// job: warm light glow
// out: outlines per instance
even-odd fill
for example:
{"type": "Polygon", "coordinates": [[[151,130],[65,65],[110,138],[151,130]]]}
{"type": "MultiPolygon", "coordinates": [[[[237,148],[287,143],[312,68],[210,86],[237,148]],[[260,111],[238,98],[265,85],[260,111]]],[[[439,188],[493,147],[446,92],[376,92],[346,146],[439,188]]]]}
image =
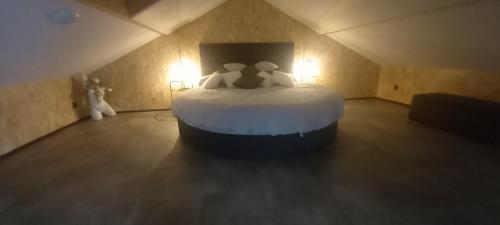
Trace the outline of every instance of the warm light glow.
{"type": "Polygon", "coordinates": [[[169,81],[178,81],[188,85],[192,85],[193,87],[197,87],[198,83],[201,78],[201,73],[198,65],[194,63],[190,60],[182,60],[179,64],[179,62],[173,64],[169,67],[168,74],[169,81]]]}
{"type": "Polygon", "coordinates": [[[294,75],[297,80],[304,83],[313,83],[317,80],[316,79],[320,74],[320,69],[319,64],[316,60],[308,59],[307,60],[303,60],[299,61],[294,64],[294,75]]]}

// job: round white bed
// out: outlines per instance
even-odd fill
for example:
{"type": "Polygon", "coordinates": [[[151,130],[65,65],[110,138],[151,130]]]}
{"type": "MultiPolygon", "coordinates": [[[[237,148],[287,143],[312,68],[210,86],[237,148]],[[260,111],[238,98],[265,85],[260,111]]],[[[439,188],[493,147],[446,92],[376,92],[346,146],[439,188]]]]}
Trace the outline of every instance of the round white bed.
{"type": "Polygon", "coordinates": [[[281,135],[306,133],[324,128],[341,118],[343,111],[343,102],[342,98],[326,88],[298,88],[274,87],[273,88],[243,89],[192,89],[177,97],[172,106],[172,112],[179,118],[190,125],[204,130],[217,133],[239,135],[281,135]]]}
{"type": "Polygon", "coordinates": [[[206,149],[213,149],[224,154],[231,153],[235,155],[281,155],[315,148],[329,142],[334,139],[338,120],[343,116],[343,99],[332,91],[325,88],[316,87],[303,88],[272,87],[274,88],[242,89],[194,89],[186,91],[175,99],[171,111],[178,117],[181,137],[191,143],[197,144],[206,149]]]}

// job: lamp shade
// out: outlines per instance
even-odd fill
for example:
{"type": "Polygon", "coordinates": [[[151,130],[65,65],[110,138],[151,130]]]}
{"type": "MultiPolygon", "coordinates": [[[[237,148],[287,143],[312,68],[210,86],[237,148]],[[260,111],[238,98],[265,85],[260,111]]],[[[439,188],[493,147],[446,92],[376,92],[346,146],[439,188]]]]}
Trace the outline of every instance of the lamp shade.
{"type": "Polygon", "coordinates": [[[308,77],[318,77],[320,72],[319,71],[319,66],[317,62],[310,59],[309,59],[305,61],[304,64],[303,76],[308,77]]]}
{"type": "Polygon", "coordinates": [[[196,86],[197,82],[201,79],[200,69],[199,71],[198,66],[191,61],[189,60],[183,60],[180,62],[178,62],[171,65],[169,69],[169,80],[172,81],[179,81],[183,82],[187,84],[196,86]]]}

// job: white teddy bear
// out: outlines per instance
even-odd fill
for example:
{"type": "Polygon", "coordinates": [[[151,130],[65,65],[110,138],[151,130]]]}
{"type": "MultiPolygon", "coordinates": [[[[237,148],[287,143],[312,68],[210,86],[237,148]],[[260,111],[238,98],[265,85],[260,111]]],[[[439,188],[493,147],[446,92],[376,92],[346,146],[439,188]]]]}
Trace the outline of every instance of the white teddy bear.
{"type": "Polygon", "coordinates": [[[103,114],[107,116],[114,116],[117,114],[112,107],[104,100],[104,96],[107,92],[111,92],[112,90],[111,88],[107,88],[99,85],[101,80],[94,78],[89,81],[86,74],[82,74],[82,80],[85,88],[86,88],[89,100],[90,106],[90,115],[93,120],[99,120],[103,119],[103,114]]]}

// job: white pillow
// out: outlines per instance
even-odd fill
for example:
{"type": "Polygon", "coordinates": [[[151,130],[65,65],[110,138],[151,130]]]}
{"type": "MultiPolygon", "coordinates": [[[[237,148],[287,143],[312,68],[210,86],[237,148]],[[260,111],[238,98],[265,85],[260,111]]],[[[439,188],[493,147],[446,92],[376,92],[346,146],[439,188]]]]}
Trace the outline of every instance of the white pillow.
{"type": "Polygon", "coordinates": [[[267,61],[263,61],[256,64],[255,65],[256,68],[260,71],[266,71],[277,70],[279,68],[278,65],[275,64],[267,61]]]}
{"type": "Polygon", "coordinates": [[[203,88],[208,89],[216,89],[223,78],[223,76],[217,71],[216,71],[210,75],[209,76],[209,77],[202,85],[203,88]]]}
{"type": "Polygon", "coordinates": [[[213,73],[209,75],[203,76],[200,78],[199,78],[198,82],[198,86],[201,87],[203,87],[207,80],[211,77],[217,73],[219,72],[217,71],[213,72],[213,73]]]}
{"type": "Polygon", "coordinates": [[[237,63],[231,63],[223,65],[227,70],[231,72],[232,71],[240,71],[247,67],[245,64],[237,63]]]}
{"type": "Polygon", "coordinates": [[[267,72],[266,71],[262,71],[260,72],[256,75],[265,79],[260,83],[260,86],[266,88],[272,87],[273,82],[272,80],[273,76],[267,72]]]}
{"type": "Polygon", "coordinates": [[[282,86],[291,87],[295,87],[294,79],[292,74],[286,73],[279,71],[273,71],[272,82],[282,86]]]}
{"type": "Polygon", "coordinates": [[[222,78],[227,87],[228,88],[230,89],[235,88],[234,83],[234,82],[240,78],[241,78],[242,74],[240,71],[230,71],[232,72],[223,73],[221,74],[223,78],[222,78]]]}

